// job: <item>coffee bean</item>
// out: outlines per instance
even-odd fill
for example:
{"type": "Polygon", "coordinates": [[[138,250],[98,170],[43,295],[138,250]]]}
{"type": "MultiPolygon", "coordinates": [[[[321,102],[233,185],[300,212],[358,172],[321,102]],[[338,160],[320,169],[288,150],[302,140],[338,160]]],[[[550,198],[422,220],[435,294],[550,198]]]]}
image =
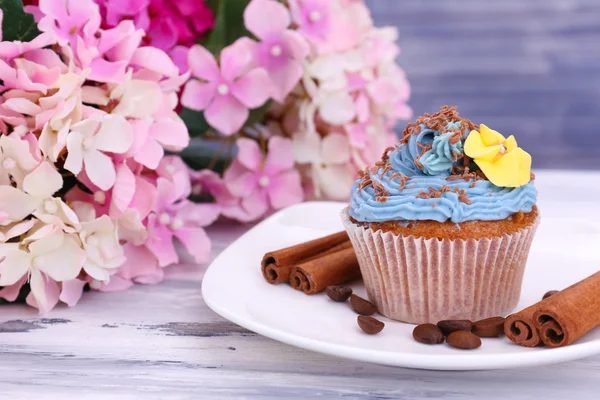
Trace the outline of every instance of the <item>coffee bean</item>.
{"type": "Polygon", "coordinates": [[[471,321],[467,320],[444,320],[437,322],[437,326],[441,329],[445,336],[447,336],[452,332],[460,330],[471,331],[473,325],[471,321]]]}
{"type": "Polygon", "coordinates": [[[494,337],[501,336],[504,332],[504,322],[505,318],[501,317],[492,317],[478,321],[473,324],[472,333],[480,337],[494,337]]]}
{"type": "Polygon", "coordinates": [[[447,338],[447,343],[452,346],[456,348],[463,349],[473,349],[477,348],[481,346],[481,339],[476,335],[470,332],[466,331],[455,331],[450,334],[447,338]]]}
{"type": "Polygon", "coordinates": [[[356,295],[352,294],[350,298],[350,301],[352,309],[359,314],[367,316],[374,315],[377,311],[376,307],[371,302],[356,295]]]}
{"type": "Polygon", "coordinates": [[[352,289],[348,287],[338,286],[330,286],[326,288],[326,293],[328,297],[332,300],[336,302],[344,302],[350,297],[352,293],[352,289]]]}
{"type": "Polygon", "coordinates": [[[376,334],[382,331],[385,325],[384,323],[372,317],[368,316],[358,316],[357,321],[359,326],[365,333],[370,334],[376,334]]]}
{"type": "Polygon", "coordinates": [[[428,344],[438,344],[444,342],[444,335],[441,329],[436,325],[429,323],[418,325],[413,329],[413,338],[417,341],[421,343],[428,344]]]}
{"type": "Polygon", "coordinates": [[[543,295],[543,299],[545,299],[559,292],[558,290],[552,290],[550,291],[549,291],[543,295]]]}

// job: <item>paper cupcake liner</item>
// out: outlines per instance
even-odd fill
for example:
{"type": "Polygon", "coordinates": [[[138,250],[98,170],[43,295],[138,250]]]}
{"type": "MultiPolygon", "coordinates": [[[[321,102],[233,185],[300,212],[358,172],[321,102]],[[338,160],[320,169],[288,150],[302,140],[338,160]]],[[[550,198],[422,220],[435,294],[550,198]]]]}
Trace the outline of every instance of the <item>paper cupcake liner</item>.
{"type": "Polygon", "coordinates": [[[499,237],[466,240],[430,239],[400,236],[390,232],[374,231],[351,222],[346,208],[342,213],[342,219],[356,253],[369,298],[377,307],[380,313],[391,319],[412,323],[434,323],[447,319],[468,319],[474,321],[493,316],[506,316],[516,305],[520,296],[522,281],[530,247],[539,222],[539,216],[531,226],[517,232],[499,237]]]}

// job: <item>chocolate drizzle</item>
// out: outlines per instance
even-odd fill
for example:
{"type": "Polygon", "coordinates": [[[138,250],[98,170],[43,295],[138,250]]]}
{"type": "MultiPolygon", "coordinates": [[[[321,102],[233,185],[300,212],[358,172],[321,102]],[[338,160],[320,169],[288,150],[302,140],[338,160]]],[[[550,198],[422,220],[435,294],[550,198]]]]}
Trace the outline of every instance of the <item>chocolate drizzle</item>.
{"type": "Polygon", "coordinates": [[[410,136],[419,134],[421,131],[421,125],[424,125],[431,129],[447,133],[445,130],[446,125],[451,122],[461,122],[460,126],[458,130],[447,131],[454,133],[450,143],[454,144],[461,140],[466,132],[467,128],[470,130],[476,130],[480,127],[467,119],[461,118],[458,113],[456,106],[450,107],[446,105],[441,108],[441,110],[433,114],[426,113],[422,116],[418,117],[415,122],[409,122],[403,132],[403,136],[399,143],[404,144],[408,143],[410,136]]]}
{"type": "MultiPolygon", "coordinates": [[[[454,144],[462,141],[468,131],[480,129],[478,125],[467,119],[460,117],[456,107],[443,106],[440,111],[432,114],[425,114],[407,125],[397,146],[385,148],[381,159],[372,167],[359,171],[359,177],[358,190],[362,190],[369,186],[373,186],[376,202],[385,202],[390,194],[380,182],[374,179],[383,179],[388,172],[393,171],[389,160],[391,152],[395,150],[400,146],[407,145],[411,136],[420,134],[424,127],[438,131],[442,134],[452,133],[449,143],[454,144]],[[446,127],[453,122],[453,127],[446,127]]],[[[452,168],[452,174],[445,179],[449,182],[460,180],[471,181],[470,187],[475,187],[477,180],[487,179],[481,171],[470,171],[471,159],[467,156],[458,152],[453,152],[453,156],[456,163],[452,168]]],[[[459,201],[467,204],[471,204],[464,189],[454,188],[454,190],[445,185],[440,189],[428,188],[428,191],[422,191],[415,197],[424,199],[431,198],[440,198],[444,192],[452,192],[458,194],[459,201]]],[[[423,166],[419,159],[423,154],[432,149],[432,144],[424,144],[416,141],[420,151],[415,156],[414,165],[422,171],[423,166]]],[[[411,178],[395,171],[388,179],[392,180],[399,178],[399,192],[408,187],[407,183],[411,178]]]]}

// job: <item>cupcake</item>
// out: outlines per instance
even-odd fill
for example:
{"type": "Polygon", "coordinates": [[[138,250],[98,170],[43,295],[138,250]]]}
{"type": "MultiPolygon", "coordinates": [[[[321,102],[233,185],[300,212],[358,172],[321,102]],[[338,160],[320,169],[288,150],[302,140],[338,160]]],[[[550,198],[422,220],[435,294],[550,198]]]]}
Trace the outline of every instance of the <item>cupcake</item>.
{"type": "Polygon", "coordinates": [[[376,165],[360,172],[360,178],[353,184],[350,205],[342,213],[342,219],[356,252],[369,298],[377,307],[380,313],[392,319],[412,323],[434,323],[446,319],[466,319],[475,320],[509,313],[518,301],[530,246],[540,219],[536,205],[537,194],[531,172],[531,156],[518,146],[515,137],[506,137],[483,124],[479,125],[460,117],[455,107],[444,106],[438,113],[427,114],[408,124],[398,145],[387,149],[376,165]]]}

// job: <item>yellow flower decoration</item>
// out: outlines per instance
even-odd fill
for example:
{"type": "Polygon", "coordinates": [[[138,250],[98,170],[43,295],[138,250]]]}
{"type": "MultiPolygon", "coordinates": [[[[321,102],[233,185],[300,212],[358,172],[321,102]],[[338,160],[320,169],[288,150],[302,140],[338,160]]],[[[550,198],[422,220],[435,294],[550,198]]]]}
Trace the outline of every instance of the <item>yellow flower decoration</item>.
{"type": "Polygon", "coordinates": [[[490,182],[497,186],[504,187],[518,187],[526,184],[530,182],[531,156],[526,152],[517,146],[516,139],[512,136],[506,138],[498,132],[489,128],[485,124],[480,124],[480,131],[471,131],[465,142],[464,151],[466,155],[472,158],[486,176],[490,182]]]}

